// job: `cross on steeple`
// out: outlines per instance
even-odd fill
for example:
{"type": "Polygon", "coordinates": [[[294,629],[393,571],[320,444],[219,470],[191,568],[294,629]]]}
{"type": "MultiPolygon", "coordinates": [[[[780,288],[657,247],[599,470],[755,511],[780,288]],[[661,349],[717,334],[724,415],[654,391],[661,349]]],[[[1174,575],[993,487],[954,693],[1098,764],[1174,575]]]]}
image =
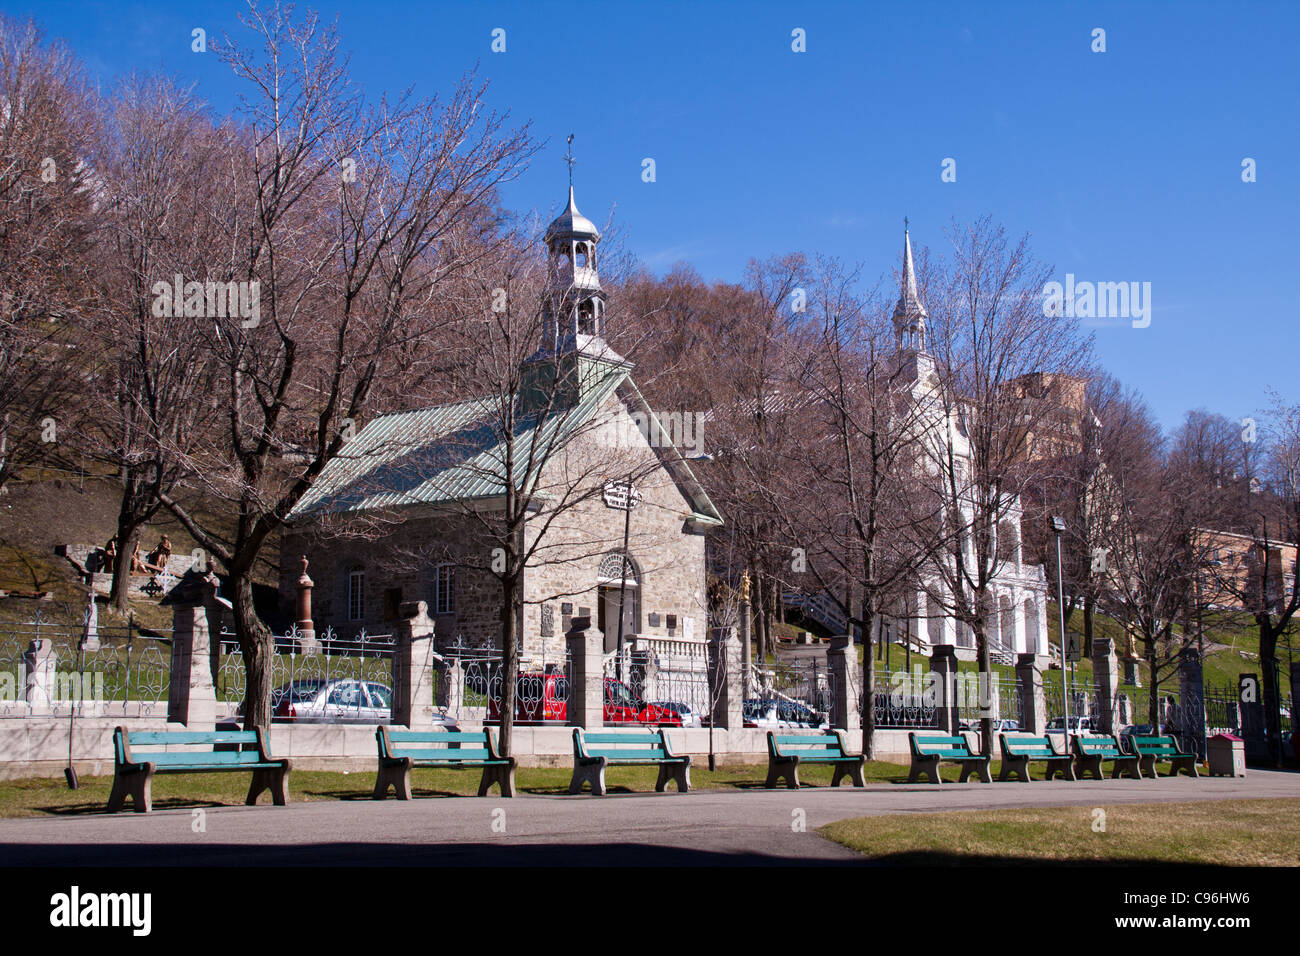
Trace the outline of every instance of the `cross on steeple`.
{"type": "Polygon", "coordinates": [[[572,154],[572,142],[574,138],[574,134],[570,133],[567,138],[568,149],[563,158],[569,168],[569,183],[571,190],[573,185],[573,168],[576,164],[576,160],[572,154]]]}

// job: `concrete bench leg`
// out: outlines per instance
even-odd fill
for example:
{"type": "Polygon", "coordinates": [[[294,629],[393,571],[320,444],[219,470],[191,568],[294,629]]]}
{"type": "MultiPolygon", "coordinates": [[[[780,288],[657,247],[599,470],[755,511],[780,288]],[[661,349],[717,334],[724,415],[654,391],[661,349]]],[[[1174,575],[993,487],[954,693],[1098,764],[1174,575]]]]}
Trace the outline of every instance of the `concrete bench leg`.
{"type": "Polygon", "coordinates": [[[1134,779],[1142,780],[1142,774],[1139,765],[1139,760],[1135,757],[1121,759],[1117,759],[1113,761],[1113,767],[1111,775],[1111,779],[1118,779],[1122,773],[1134,779]]]}
{"type": "Polygon", "coordinates": [[[291,766],[287,761],[283,767],[271,769],[259,769],[254,771],[245,804],[249,806],[255,805],[260,794],[264,791],[270,791],[274,805],[282,806],[287,804],[288,796],[288,782],[291,766]]]}
{"type": "Polygon", "coordinates": [[[513,797],[515,793],[515,777],[516,761],[512,757],[509,764],[488,765],[484,767],[479,787],[478,796],[482,797],[488,794],[492,785],[498,785],[502,797],[513,797]]]}
{"type": "Polygon", "coordinates": [[[131,798],[133,811],[139,813],[150,813],[152,808],[151,797],[151,783],[155,768],[153,764],[146,764],[140,767],[127,770],[119,769],[115,774],[107,809],[110,814],[121,810],[127,797],[131,798]]]}
{"type": "Polygon", "coordinates": [[[1199,776],[1198,770],[1196,764],[1196,759],[1194,755],[1187,755],[1186,757],[1171,758],[1170,777],[1177,776],[1180,771],[1185,773],[1194,778],[1199,776]]]}
{"type": "MultiPolygon", "coordinates": [[[[992,779],[989,761],[981,761],[975,762],[967,761],[963,761],[961,774],[959,778],[959,782],[967,782],[973,772],[979,775],[980,782],[993,783],[992,779]]],[[[1028,780],[1028,774],[1026,770],[1026,777],[1028,780]]]]}
{"type": "Polygon", "coordinates": [[[1059,775],[1062,779],[1073,781],[1077,780],[1073,767],[1073,761],[1057,760],[1053,760],[1048,762],[1045,775],[1045,779],[1051,781],[1055,775],[1059,775]]]}
{"type": "Polygon", "coordinates": [[[797,756],[787,759],[777,760],[769,755],[769,767],[765,787],[770,789],[776,787],[779,780],[784,779],[788,789],[796,790],[800,788],[800,782],[798,778],[798,764],[799,760],[797,756]]]}
{"type": "Polygon", "coordinates": [[[593,795],[606,796],[605,773],[606,759],[602,757],[590,762],[575,762],[574,771],[568,793],[577,794],[581,792],[584,782],[590,782],[593,795]]]}
{"type": "Polygon", "coordinates": [[[664,792],[669,781],[674,781],[679,792],[688,792],[690,788],[689,772],[690,762],[689,759],[681,762],[663,763],[659,765],[658,777],[655,788],[656,792],[664,792]]]}
{"type": "Polygon", "coordinates": [[[1104,780],[1104,775],[1102,765],[1102,758],[1098,756],[1075,757],[1075,777],[1080,780],[1085,779],[1088,774],[1092,774],[1096,780],[1104,780]]]}
{"type": "Polygon", "coordinates": [[[837,788],[842,778],[849,776],[853,785],[859,787],[864,787],[865,783],[863,774],[864,760],[849,764],[839,763],[835,764],[835,770],[831,786],[837,788]]]}
{"type": "Polygon", "coordinates": [[[1155,758],[1151,756],[1140,756],[1138,760],[1141,775],[1155,779],[1157,775],[1155,763],[1155,758]]]}
{"type": "Polygon", "coordinates": [[[913,757],[908,783],[917,782],[920,775],[925,775],[931,783],[938,784],[942,783],[938,768],[938,757],[927,757],[919,758],[913,757]]]}
{"type": "MultiPolygon", "coordinates": [[[[1001,766],[998,781],[1003,782],[1015,777],[1022,782],[1033,782],[1029,769],[1029,761],[1027,757],[1004,757],[1001,766]]],[[[963,769],[963,774],[961,778],[963,782],[967,779],[969,764],[964,764],[963,769]]]]}
{"type": "Polygon", "coordinates": [[[376,800],[385,800],[390,786],[394,789],[397,800],[411,800],[412,796],[410,779],[411,763],[410,758],[403,758],[399,760],[390,762],[381,762],[378,769],[375,787],[372,798],[376,800]]]}

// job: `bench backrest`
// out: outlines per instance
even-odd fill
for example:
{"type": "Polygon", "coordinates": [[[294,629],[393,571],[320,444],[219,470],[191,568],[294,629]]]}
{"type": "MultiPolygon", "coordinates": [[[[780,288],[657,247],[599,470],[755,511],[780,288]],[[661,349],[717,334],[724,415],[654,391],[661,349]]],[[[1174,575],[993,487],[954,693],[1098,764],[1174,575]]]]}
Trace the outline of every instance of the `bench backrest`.
{"type": "Polygon", "coordinates": [[[1178,756],[1182,755],[1174,738],[1169,736],[1141,736],[1133,738],[1134,746],[1137,753],[1144,756],[1178,756]]]}
{"type": "Polygon", "coordinates": [[[914,755],[919,756],[932,756],[936,755],[954,757],[972,757],[977,755],[971,753],[967,740],[964,736],[919,735],[912,731],[909,735],[909,743],[914,755]]]}
{"type": "Polygon", "coordinates": [[[610,760],[666,759],[673,757],[663,729],[643,732],[603,732],[587,733],[581,728],[574,728],[574,746],[576,755],[589,758],[603,756],[610,760]]]}
{"type": "Polygon", "coordinates": [[[1091,756],[1113,757],[1126,756],[1119,747],[1116,739],[1112,736],[1077,736],[1072,739],[1077,750],[1082,756],[1091,756]]]}
{"type": "Polygon", "coordinates": [[[264,732],[259,730],[190,731],[129,731],[119,725],[114,732],[114,760],[118,765],[149,762],[182,765],[189,763],[208,765],[230,764],[234,765],[271,759],[264,732]],[[137,751],[135,747],[183,747],[188,749],[137,751]]]}
{"type": "Polygon", "coordinates": [[[841,735],[832,729],[819,734],[779,734],[769,731],[766,736],[770,755],[776,757],[798,755],[805,759],[820,759],[845,757],[841,735]]]}
{"type": "Polygon", "coordinates": [[[1048,737],[1011,736],[1006,734],[999,734],[1001,745],[1004,755],[1016,757],[1054,757],[1063,756],[1054,750],[1048,737]]]}
{"type": "Polygon", "coordinates": [[[408,757],[414,760],[464,761],[500,760],[495,743],[488,728],[478,731],[411,731],[391,728],[386,725],[379,725],[375,731],[379,756],[383,759],[408,757]]]}

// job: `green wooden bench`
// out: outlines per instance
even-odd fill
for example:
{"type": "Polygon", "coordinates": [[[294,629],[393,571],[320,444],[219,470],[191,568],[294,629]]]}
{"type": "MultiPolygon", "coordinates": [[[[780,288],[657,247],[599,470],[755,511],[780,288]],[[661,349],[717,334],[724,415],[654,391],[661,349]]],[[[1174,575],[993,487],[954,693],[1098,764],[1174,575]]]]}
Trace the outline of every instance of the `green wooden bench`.
{"type": "Polygon", "coordinates": [[[274,805],[285,805],[291,764],[290,759],[276,759],[271,756],[264,730],[209,731],[145,731],[129,732],[119,725],[114,732],[115,775],[107,809],[111,813],[122,809],[125,799],[130,796],[135,812],[147,813],[152,810],[151,785],[155,773],[224,772],[252,772],[252,779],[245,803],[253,806],[263,790],[270,790],[274,805]],[[169,748],[145,752],[134,750],[135,746],[169,748]],[[169,749],[174,747],[201,747],[205,749],[169,749]]]}
{"type": "Polygon", "coordinates": [[[938,770],[941,760],[961,764],[960,782],[966,782],[972,773],[977,773],[982,782],[991,783],[990,756],[972,753],[964,736],[950,736],[923,734],[919,735],[915,732],[909,732],[909,744],[911,755],[911,769],[907,783],[916,782],[921,774],[926,775],[932,783],[938,784],[942,782],[938,770]]]}
{"type": "Polygon", "coordinates": [[[1099,780],[1104,779],[1102,761],[1109,760],[1113,762],[1111,778],[1116,780],[1123,772],[1135,779],[1142,779],[1138,755],[1124,753],[1113,736],[1084,736],[1080,735],[1073,738],[1073,745],[1076,763],[1076,775],[1080,780],[1088,773],[1092,773],[1099,780]]]}
{"type": "Polygon", "coordinates": [[[1002,758],[998,781],[1005,781],[1014,776],[1025,782],[1032,782],[1030,771],[1030,761],[1042,761],[1045,765],[1045,779],[1049,781],[1057,774],[1068,780],[1076,780],[1073,766],[1074,760],[1073,755],[1056,753],[1048,736],[1036,737],[1008,735],[1004,733],[999,735],[1002,758]]]}
{"type": "Polygon", "coordinates": [[[691,756],[674,754],[664,728],[651,732],[587,733],[581,728],[573,728],[574,769],[569,791],[570,795],[580,793],[584,783],[590,783],[594,795],[606,795],[605,770],[607,766],[656,764],[659,768],[655,791],[664,792],[669,781],[675,781],[679,792],[689,792],[691,756]]]}
{"type": "Polygon", "coordinates": [[[412,800],[410,774],[413,767],[483,768],[477,796],[486,796],[493,784],[498,785],[502,797],[513,797],[515,792],[514,777],[517,763],[514,757],[503,757],[497,752],[495,740],[488,728],[476,732],[460,731],[407,731],[379,725],[376,731],[378,751],[378,769],[373,799],[384,800],[391,786],[400,800],[412,800]]]}
{"type": "Polygon", "coordinates": [[[835,768],[831,786],[836,788],[845,776],[850,777],[853,784],[859,787],[865,786],[863,775],[865,757],[860,753],[851,753],[847,747],[843,731],[830,729],[823,734],[779,735],[770,730],[767,734],[769,765],[765,787],[774,789],[779,779],[785,779],[788,789],[799,789],[798,768],[800,764],[829,764],[835,768]]]}
{"type": "Polygon", "coordinates": [[[1168,776],[1176,776],[1181,770],[1193,777],[1199,777],[1196,761],[1196,755],[1182,752],[1172,736],[1141,736],[1132,738],[1140,769],[1154,778],[1158,776],[1156,765],[1157,761],[1167,761],[1171,764],[1168,776]]]}

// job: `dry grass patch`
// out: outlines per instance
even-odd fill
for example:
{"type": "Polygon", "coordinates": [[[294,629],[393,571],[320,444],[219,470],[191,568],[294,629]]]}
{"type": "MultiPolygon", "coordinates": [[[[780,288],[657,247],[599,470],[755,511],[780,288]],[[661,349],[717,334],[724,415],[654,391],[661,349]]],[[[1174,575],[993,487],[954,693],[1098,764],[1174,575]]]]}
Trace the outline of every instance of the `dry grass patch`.
{"type": "Polygon", "coordinates": [[[821,828],[822,835],[858,851],[877,862],[911,864],[1067,863],[1072,864],[1171,864],[1253,866],[1300,866],[1300,799],[1257,799],[1173,803],[1082,806],[877,816],[842,820],[821,828]],[[1104,830],[1095,828],[1104,820],[1104,830]]]}

